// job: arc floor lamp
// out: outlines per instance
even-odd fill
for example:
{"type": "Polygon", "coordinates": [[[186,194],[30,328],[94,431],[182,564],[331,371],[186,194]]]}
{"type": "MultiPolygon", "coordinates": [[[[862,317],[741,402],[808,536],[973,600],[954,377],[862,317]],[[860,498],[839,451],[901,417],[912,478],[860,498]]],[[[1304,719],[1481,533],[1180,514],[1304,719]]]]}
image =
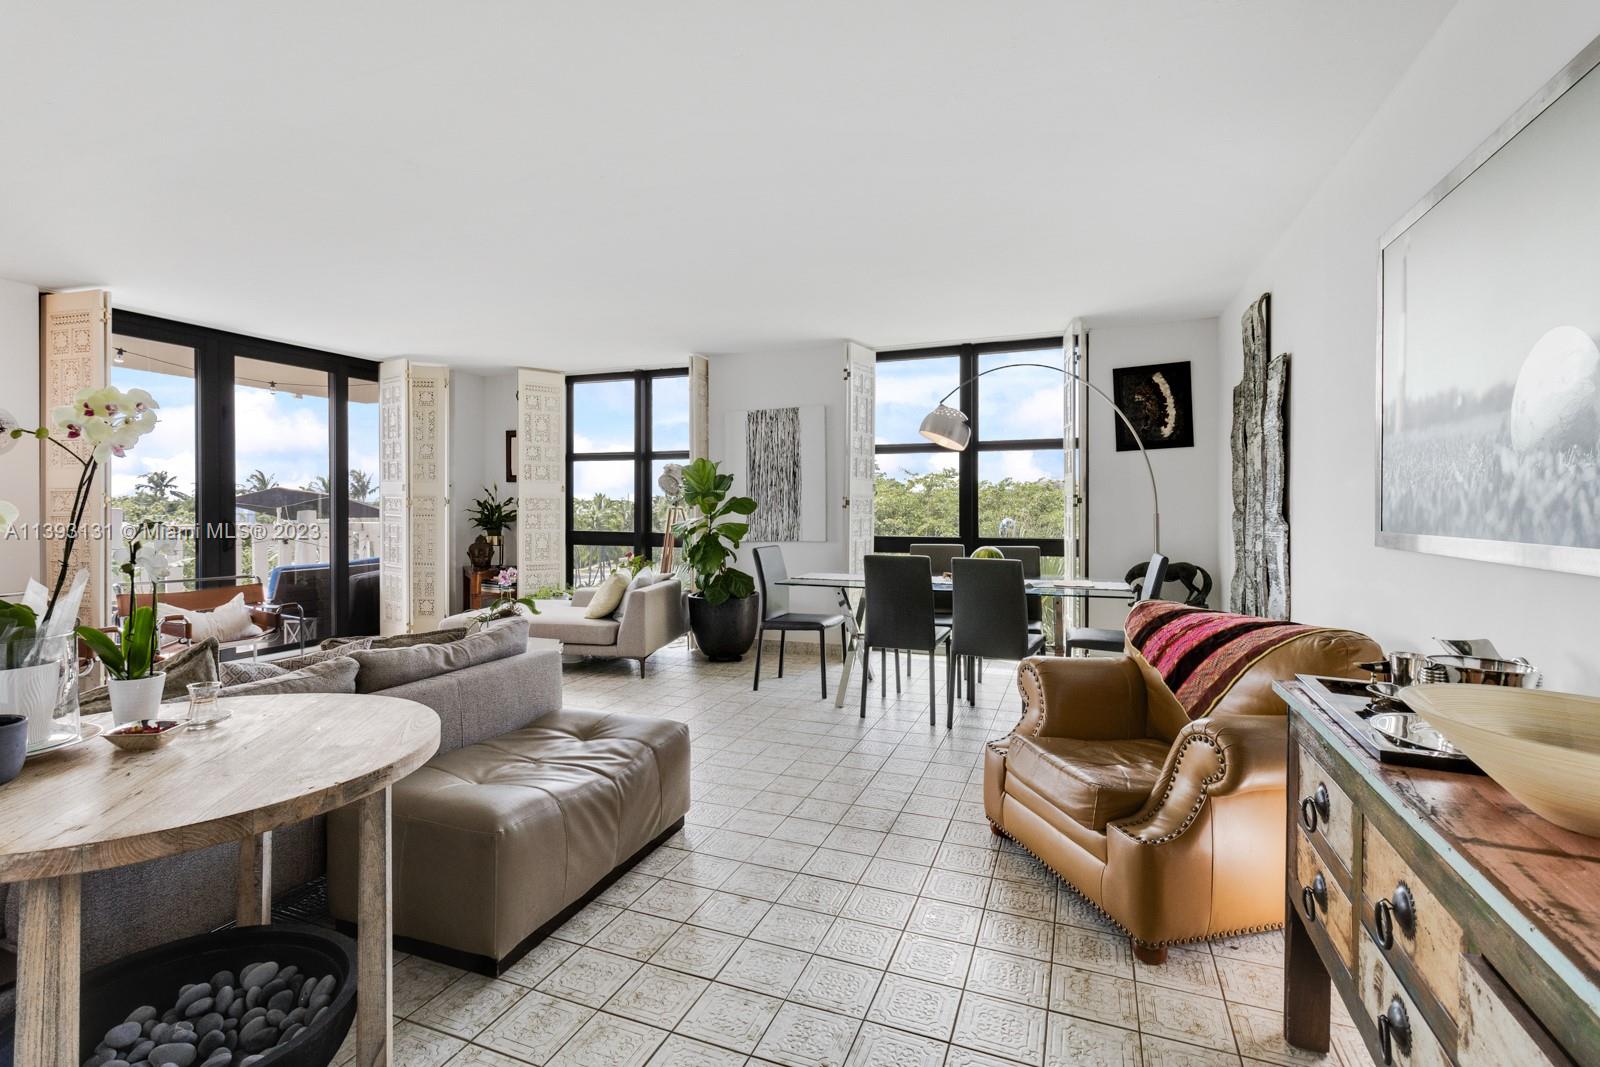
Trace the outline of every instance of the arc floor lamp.
{"type": "Polygon", "coordinates": [[[1138,432],[1126,414],[1107,393],[1077,374],[1060,367],[1041,363],[1017,362],[983,371],[960,383],[943,397],[935,408],[925,416],[918,430],[925,439],[949,450],[964,451],[971,443],[972,431],[966,414],[946,403],[962,387],[984,376],[1013,368],[1028,367],[1050,370],[1082,385],[1101,399],[1116,413],[1137,445],[1146,467],[1152,494],[1154,550],[1160,552],[1160,514],[1158,486],[1149,455],[1138,432]]]}

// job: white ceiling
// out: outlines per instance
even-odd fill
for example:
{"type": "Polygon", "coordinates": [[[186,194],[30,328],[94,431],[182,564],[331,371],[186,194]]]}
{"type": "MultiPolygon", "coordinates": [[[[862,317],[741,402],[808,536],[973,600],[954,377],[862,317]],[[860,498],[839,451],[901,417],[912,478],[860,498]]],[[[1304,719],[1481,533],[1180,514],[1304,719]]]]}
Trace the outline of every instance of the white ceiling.
{"type": "Polygon", "coordinates": [[[846,336],[880,346],[1058,330],[1071,315],[1116,322],[1215,313],[1359,132],[1453,0],[1009,0],[630,0],[626,2],[161,2],[90,4],[12,0],[0,13],[0,275],[46,287],[110,286],[118,306],[375,357],[411,355],[474,366],[617,367],[679,362],[687,352],[742,352],[846,336]]]}

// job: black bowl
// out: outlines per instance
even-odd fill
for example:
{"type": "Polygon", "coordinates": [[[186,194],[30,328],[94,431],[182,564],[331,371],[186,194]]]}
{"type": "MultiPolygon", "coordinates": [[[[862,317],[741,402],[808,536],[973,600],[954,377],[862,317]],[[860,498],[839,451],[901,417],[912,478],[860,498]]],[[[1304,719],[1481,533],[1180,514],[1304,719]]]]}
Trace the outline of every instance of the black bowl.
{"type": "MultiPolygon", "coordinates": [[[[86,1059],[111,1027],[123,1021],[136,1007],[151,1003],[164,1010],[172,1004],[181,985],[203,981],[222,969],[236,972],[251,963],[270,960],[299,967],[301,973],[316,976],[335,974],[339,982],[337,993],[319,1022],[293,1043],[266,1052],[258,1067],[324,1067],[333,1061],[353,1022],[356,1005],[356,958],[354,941],[332,930],[292,923],[229,929],[163,944],[99,967],[82,978],[80,1014],[80,1059],[86,1059]]],[[[0,1067],[11,1067],[13,1039],[10,1026],[0,1045],[0,1067]]]]}

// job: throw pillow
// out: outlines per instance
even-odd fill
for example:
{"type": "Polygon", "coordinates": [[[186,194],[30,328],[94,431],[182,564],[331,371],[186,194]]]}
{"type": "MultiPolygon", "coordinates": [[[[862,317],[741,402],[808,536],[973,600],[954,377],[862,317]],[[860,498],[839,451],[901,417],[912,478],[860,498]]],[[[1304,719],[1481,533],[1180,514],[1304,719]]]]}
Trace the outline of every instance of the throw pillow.
{"type": "Polygon", "coordinates": [[[178,615],[189,623],[191,640],[198,641],[213,637],[222,644],[260,635],[263,631],[253,622],[249,607],[240,593],[226,603],[210,610],[192,610],[162,603],[158,609],[163,619],[178,615]]]}
{"type": "Polygon", "coordinates": [[[623,597],[613,615],[614,619],[620,623],[623,619],[629,603],[634,593],[654,585],[659,579],[659,575],[648,567],[630,580],[623,597]]]}
{"type": "Polygon", "coordinates": [[[620,605],[628,587],[629,579],[621,573],[614,572],[598,586],[584,613],[585,619],[600,619],[610,617],[620,605]]]}
{"type": "Polygon", "coordinates": [[[362,650],[370,646],[375,639],[371,637],[340,639],[342,643],[331,646],[325,643],[321,648],[301,655],[279,658],[273,661],[276,665],[291,671],[299,670],[316,663],[336,658],[347,657],[353,651],[362,650]]]}
{"type": "Polygon", "coordinates": [[[355,693],[358,665],[350,657],[340,657],[313,664],[297,671],[287,672],[281,676],[225,687],[222,693],[226,696],[251,696],[299,693],[355,693]]]}
{"type": "Polygon", "coordinates": [[[225,687],[279,677],[290,673],[289,669],[275,663],[246,659],[225,661],[220,664],[220,680],[225,687]]]}
{"type": "Polygon", "coordinates": [[[360,666],[357,682],[357,692],[373,693],[526,652],[529,637],[527,626],[519,620],[510,620],[489,627],[478,633],[447,644],[424,644],[407,648],[371,649],[353,652],[351,656],[360,666]]]}
{"type": "Polygon", "coordinates": [[[467,635],[468,627],[464,624],[411,634],[399,634],[387,636],[347,637],[327,638],[321,644],[320,649],[344,648],[347,652],[359,648],[393,648],[410,647],[421,644],[436,644],[456,641],[467,635]]]}
{"type": "MultiPolygon", "coordinates": [[[[185,647],[159,664],[159,669],[165,672],[166,678],[163,688],[163,702],[179,698],[187,699],[187,685],[191,683],[219,680],[218,641],[209,638],[185,647]]],[[[81,694],[79,702],[80,714],[95,714],[110,711],[109,690],[105,685],[81,694]]]]}

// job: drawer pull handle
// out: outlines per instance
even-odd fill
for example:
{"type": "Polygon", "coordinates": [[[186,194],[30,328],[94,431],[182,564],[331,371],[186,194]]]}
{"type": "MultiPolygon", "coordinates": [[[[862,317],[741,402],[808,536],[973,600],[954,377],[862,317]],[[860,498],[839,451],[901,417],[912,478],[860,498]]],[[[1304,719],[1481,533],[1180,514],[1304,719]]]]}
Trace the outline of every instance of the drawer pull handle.
{"type": "Polygon", "coordinates": [[[1375,904],[1373,910],[1374,932],[1379,945],[1385,950],[1392,949],[1394,944],[1393,929],[1393,903],[1388,899],[1380,899],[1375,904]]]}
{"type": "Polygon", "coordinates": [[[1315,833],[1320,822],[1325,823],[1329,817],[1331,809],[1331,798],[1325,783],[1319,783],[1313,794],[1302,799],[1300,807],[1301,822],[1308,833],[1315,833]]]}
{"type": "Polygon", "coordinates": [[[1411,1050],[1411,1029],[1407,1012],[1403,1002],[1396,996],[1391,999],[1386,1012],[1376,1017],[1377,1030],[1384,1065],[1394,1064],[1394,1050],[1398,1049],[1403,1055],[1409,1057],[1411,1050]]]}
{"type": "Polygon", "coordinates": [[[1319,871],[1315,875],[1310,885],[1302,886],[1302,903],[1306,918],[1311,922],[1316,922],[1319,904],[1324,913],[1327,909],[1327,885],[1323,874],[1319,871]]]}
{"type": "Polygon", "coordinates": [[[1397,923],[1407,937],[1415,937],[1416,915],[1415,899],[1406,883],[1399,882],[1390,898],[1378,900],[1374,905],[1373,918],[1376,938],[1383,949],[1391,949],[1394,945],[1394,928],[1397,923]]]}

